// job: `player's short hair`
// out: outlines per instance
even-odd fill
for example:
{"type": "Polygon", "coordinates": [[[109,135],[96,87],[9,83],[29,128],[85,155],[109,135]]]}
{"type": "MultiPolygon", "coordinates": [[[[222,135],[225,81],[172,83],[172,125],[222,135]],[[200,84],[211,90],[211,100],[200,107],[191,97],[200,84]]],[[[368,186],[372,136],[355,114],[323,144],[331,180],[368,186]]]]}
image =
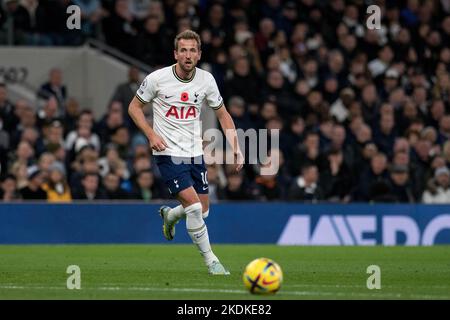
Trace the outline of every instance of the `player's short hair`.
{"type": "Polygon", "coordinates": [[[201,48],[201,40],[199,34],[192,30],[185,30],[177,35],[174,40],[174,47],[177,52],[178,48],[178,44],[179,40],[183,39],[187,40],[191,40],[192,39],[196,41],[198,46],[198,49],[200,52],[201,48]]]}

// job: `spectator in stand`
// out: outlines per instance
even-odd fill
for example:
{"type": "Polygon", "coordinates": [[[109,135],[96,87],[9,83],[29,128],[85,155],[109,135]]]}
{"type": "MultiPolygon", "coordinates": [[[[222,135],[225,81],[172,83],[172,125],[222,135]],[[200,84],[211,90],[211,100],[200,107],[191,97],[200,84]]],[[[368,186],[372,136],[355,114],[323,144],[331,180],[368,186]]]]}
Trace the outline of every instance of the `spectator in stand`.
{"type": "Polygon", "coordinates": [[[71,97],[69,98],[68,98],[65,106],[65,110],[62,121],[63,123],[64,133],[64,137],[70,132],[74,130],[76,130],[77,119],[79,118],[80,114],[80,108],[79,103],[75,98],[71,97]]]}
{"type": "Polygon", "coordinates": [[[259,80],[258,78],[251,69],[250,64],[247,58],[243,56],[239,56],[235,61],[232,61],[233,67],[229,77],[225,80],[224,97],[227,101],[233,96],[239,96],[243,98],[247,103],[253,103],[258,102],[257,96],[253,93],[259,92],[260,88],[259,80]]]}
{"type": "Polygon", "coordinates": [[[31,128],[36,129],[36,114],[34,110],[27,101],[23,100],[17,100],[15,111],[19,118],[19,122],[16,127],[10,130],[10,134],[11,144],[14,149],[18,144],[20,142],[23,131],[27,128],[31,128]]]}
{"type": "Polygon", "coordinates": [[[122,200],[130,198],[126,191],[121,188],[120,185],[120,177],[116,174],[112,172],[109,172],[104,176],[103,181],[103,185],[106,195],[107,199],[114,200],[122,200]]]}
{"type": "Polygon", "coordinates": [[[339,97],[330,107],[330,115],[334,117],[337,121],[337,122],[341,123],[345,122],[349,118],[350,114],[349,110],[351,105],[355,100],[355,93],[353,89],[349,88],[345,88],[340,91],[339,97]]]}
{"type": "Polygon", "coordinates": [[[393,114],[383,114],[379,122],[379,126],[375,127],[374,134],[374,140],[379,150],[388,155],[391,155],[396,136],[397,136],[395,129],[395,119],[393,114]]]}
{"type": "Polygon", "coordinates": [[[128,81],[124,83],[119,84],[115,90],[110,103],[110,107],[111,109],[114,102],[120,102],[123,111],[123,115],[127,115],[127,107],[136,93],[137,89],[139,88],[140,82],[140,73],[138,68],[134,66],[131,66],[128,71],[128,81]]]}
{"type": "Polygon", "coordinates": [[[49,81],[41,85],[41,87],[38,93],[39,97],[43,98],[43,99],[47,100],[53,97],[56,99],[58,106],[58,110],[60,114],[63,114],[65,108],[65,104],[67,96],[67,91],[66,87],[63,83],[63,78],[62,71],[57,68],[52,68],[49,73],[49,81]]]}
{"type": "Polygon", "coordinates": [[[97,134],[98,133],[99,137],[102,142],[106,143],[110,142],[111,137],[114,131],[118,128],[125,125],[123,110],[123,107],[121,103],[117,101],[113,101],[110,105],[107,113],[103,117],[97,124],[96,129],[97,134]]]}
{"type": "Polygon", "coordinates": [[[94,173],[86,173],[82,178],[81,182],[82,188],[72,193],[72,198],[78,200],[90,200],[88,201],[103,199],[108,199],[103,189],[100,188],[98,175],[94,173]]]}
{"type": "Polygon", "coordinates": [[[441,167],[435,170],[434,179],[431,179],[428,183],[427,189],[424,191],[422,201],[427,204],[437,204],[450,203],[450,170],[446,167],[441,167]]]}
{"type": "Polygon", "coordinates": [[[394,54],[391,47],[388,45],[386,45],[379,49],[377,58],[373,60],[368,63],[368,67],[371,73],[372,77],[376,78],[379,76],[383,75],[385,72],[389,67],[394,57],[394,54]]]}
{"type": "Polygon", "coordinates": [[[103,178],[104,177],[111,171],[113,171],[120,166],[117,162],[124,162],[124,160],[120,158],[118,151],[117,145],[113,143],[109,143],[105,146],[104,151],[104,157],[100,158],[98,162],[100,170],[100,174],[103,178]]]}
{"type": "Polygon", "coordinates": [[[8,174],[0,178],[0,200],[3,201],[12,201],[21,199],[21,196],[17,188],[17,181],[15,176],[11,174],[8,174]]]}
{"type": "Polygon", "coordinates": [[[283,154],[278,150],[271,149],[269,154],[265,162],[259,168],[259,173],[255,179],[255,184],[253,192],[255,199],[263,201],[272,201],[276,199],[281,199],[283,195],[283,183],[286,181],[282,181],[283,178],[281,174],[277,174],[280,172],[280,166],[283,166],[284,164],[283,154]]]}
{"type": "Polygon", "coordinates": [[[101,0],[72,0],[74,4],[80,8],[81,14],[81,28],[82,34],[86,37],[92,37],[97,35],[98,30],[97,25],[106,14],[106,12],[101,6],[101,0]]]}
{"type": "Polygon", "coordinates": [[[38,126],[40,130],[42,130],[44,126],[48,124],[54,120],[56,120],[60,118],[60,112],[58,109],[58,102],[55,96],[51,96],[51,97],[47,99],[42,109],[38,111],[37,116],[37,126],[38,126]]]}
{"type": "Polygon", "coordinates": [[[300,174],[300,169],[307,164],[313,164],[319,167],[321,163],[320,154],[319,135],[315,132],[307,132],[303,143],[299,144],[295,150],[293,155],[293,159],[291,163],[291,174],[294,176],[300,174]]]}
{"type": "Polygon", "coordinates": [[[341,148],[331,148],[327,154],[328,166],[321,172],[319,180],[323,190],[324,199],[333,202],[342,202],[346,203],[350,201],[350,196],[353,186],[353,181],[351,169],[344,160],[344,155],[341,148]]]}
{"type": "Polygon", "coordinates": [[[92,111],[88,110],[83,110],[78,119],[77,125],[77,129],[73,131],[69,132],[65,140],[65,147],[67,151],[74,152],[72,151],[78,152],[81,146],[88,144],[92,146],[99,151],[101,146],[100,139],[97,134],[93,132],[94,118],[92,111]]]}
{"type": "Polygon", "coordinates": [[[16,179],[17,189],[19,190],[27,186],[28,182],[28,176],[27,165],[23,163],[19,162],[14,162],[9,171],[16,179]]]}
{"type": "Polygon", "coordinates": [[[38,161],[37,165],[39,169],[43,176],[44,180],[48,180],[49,172],[50,168],[55,161],[55,157],[52,153],[46,152],[42,154],[41,154],[38,161]]]}
{"type": "Polygon", "coordinates": [[[210,201],[213,202],[217,201],[220,199],[224,199],[224,186],[220,179],[219,166],[218,164],[209,164],[211,165],[207,165],[207,176],[208,180],[209,196],[210,201]]]}
{"type": "Polygon", "coordinates": [[[49,146],[52,145],[63,145],[64,143],[64,130],[63,125],[60,120],[53,120],[53,121],[45,125],[43,129],[43,141],[42,141],[44,149],[48,150],[49,146]]]}
{"type": "Polygon", "coordinates": [[[399,203],[415,203],[416,201],[414,188],[410,180],[409,175],[409,169],[407,165],[393,164],[390,169],[390,188],[389,193],[387,197],[391,196],[391,201],[399,203]]]}
{"type": "Polygon", "coordinates": [[[353,196],[356,201],[362,201],[381,200],[377,197],[385,195],[387,187],[387,182],[388,174],[387,169],[388,163],[386,155],[380,152],[373,156],[370,160],[370,166],[360,173],[359,178],[359,182],[357,186],[353,196]]]}
{"type": "Polygon", "coordinates": [[[293,117],[289,124],[290,125],[286,127],[285,134],[286,145],[290,146],[288,150],[285,150],[288,152],[284,152],[286,160],[290,161],[293,151],[293,146],[295,146],[301,143],[305,129],[305,125],[304,120],[299,116],[295,116],[297,117],[293,117]]]}
{"type": "Polygon", "coordinates": [[[55,159],[60,162],[65,164],[65,167],[69,167],[66,156],[66,150],[65,150],[63,145],[61,144],[48,144],[46,147],[47,151],[54,155],[55,159]]]}
{"type": "Polygon", "coordinates": [[[8,164],[8,156],[7,154],[10,148],[10,140],[9,133],[5,130],[3,128],[3,120],[0,116],[0,171],[2,167],[3,168],[7,168],[8,164]]]}
{"type": "Polygon", "coordinates": [[[278,108],[278,113],[282,116],[287,116],[300,111],[295,108],[296,104],[294,103],[293,96],[290,92],[281,72],[277,70],[273,70],[268,73],[266,82],[262,89],[261,96],[261,101],[270,101],[277,104],[278,108]]]}
{"type": "Polygon", "coordinates": [[[146,0],[130,0],[129,3],[130,10],[131,12],[136,18],[141,19],[145,19],[145,17],[149,16],[147,15],[153,11],[150,10],[156,7],[154,5],[152,8],[152,3],[158,1],[146,0]]]}
{"type": "Polygon", "coordinates": [[[15,162],[16,162],[27,165],[27,166],[33,164],[35,161],[35,154],[34,150],[29,142],[25,141],[21,141],[18,146],[16,150],[16,155],[15,162]]]}
{"type": "Polygon", "coordinates": [[[249,129],[254,128],[254,124],[252,122],[249,118],[245,108],[245,100],[238,96],[232,96],[229,100],[227,104],[227,108],[235,124],[236,129],[248,130],[249,129]]]}
{"type": "Polygon", "coordinates": [[[111,142],[115,144],[117,148],[120,158],[125,160],[128,159],[130,151],[129,148],[130,141],[130,137],[128,129],[126,126],[118,126],[113,132],[111,138],[111,142]]]}
{"type": "Polygon", "coordinates": [[[160,197],[157,186],[155,184],[155,179],[153,174],[150,169],[146,169],[138,172],[135,181],[135,187],[133,191],[130,196],[131,199],[143,200],[144,202],[148,202],[154,199],[158,199],[160,197]]]}
{"type": "Polygon", "coordinates": [[[19,122],[19,119],[15,113],[15,108],[13,104],[9,99],[8,94],[8,90],[6,84],[0,81],[0,118],[2,122],[2,126],[7,132],[11,132],[15,128],[19,122]]]}
{"type": "Polygon", "coordinates": [[[32,166],[27,169],[28,178],[28,182],[27,186],[19,190],[21,197],[25,200],[47,200],[47,194],[42,188],[42,186],[44,181],[42,172],[38,168],[37,166],[32,166]]]}
{"type": "Polygon", "coordinates": [[[70,165],[70,173],[69,177],[70,185],[72,193],[77,193],[82,187],[81,181],[84,175],[89,174],[100,174],[100,170],[98,160],[99,155],[97,151],[91,145],[85,145],[80,148],[76,154],[75,159],[70,165]]]}
{"type": "Polygon", "coordinates": [[[48,170],[49,171],[48,175],[47,182],[43,184],[42,188],[47,194],[47,202],[71,202],[72,198],[71,191],[66,179],[66,171],[63,164],[59,162],[55,161],[50,166],[48,170]]]}
{"type": "Polygon", "coordinates": [[[136,51],[137,21],[130,10],[129,1],[125,0],[115,0],[113,11],[106,18],[102,20],[102,25],[105,37],[105,40],[108,45],[112,46],[129,55],[134,56],[136,51]]]}
{"type": "Polygon", "coordinates": [[[316,165],[312,164],[308,164],[303,166],[301,171],[301,175],[294,179],[290,187],[288,194],[288,200],[292,200],[315,203],[320,201],[324,199],[323,191],[319,184],[319,178],[318,169],[316,165]]]}
{"type": "Polygon", "coordinates": [[[137,37],[137,48],[136,54],[139,59],[151,67],[160,68],[171,62],[171,57],[173,46],[170,42],[162,25],[158,16],[151,15],[144,21],[144,29],[137,37]]]}
{"type": "Polygon", "coordinates": [[[246,200],[250,200],[254,197],[248,192],[246,192],[247,188],[245,185],[243,174],[239,173],[232,172],[227,175],[227,184],[224,191],[224,195],[226,200],[232,200],[237,201],[246,200]]]}
{"type": "Polygon", "coordinates": [[[412,178],[417,184],[418,189],[422,192],[424,191],[428,178],[431,174],[429,170],[432,158],[431,151],[432,147],[431,143],[427,140],[421,138],[413,145],[412,160],[414,163],[414,172],[412,172],[413,177],[412,178]]]}

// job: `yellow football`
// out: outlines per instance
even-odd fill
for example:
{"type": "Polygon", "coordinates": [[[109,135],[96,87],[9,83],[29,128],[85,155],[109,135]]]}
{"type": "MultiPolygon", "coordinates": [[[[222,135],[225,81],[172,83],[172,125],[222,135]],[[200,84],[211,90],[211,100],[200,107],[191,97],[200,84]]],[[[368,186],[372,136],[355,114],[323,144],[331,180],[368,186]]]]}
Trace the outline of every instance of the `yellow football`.
{"type": "Polygon", "coordinates": [[[273,294],[277,292],[280,288],[283,280],[283,274],[281,269],[279,265],[274,261],[270,259],[266,258],[259,258],[252,261],[247,265],[243,274],[243,281],[247,289],[253,294],[273,294]]]}

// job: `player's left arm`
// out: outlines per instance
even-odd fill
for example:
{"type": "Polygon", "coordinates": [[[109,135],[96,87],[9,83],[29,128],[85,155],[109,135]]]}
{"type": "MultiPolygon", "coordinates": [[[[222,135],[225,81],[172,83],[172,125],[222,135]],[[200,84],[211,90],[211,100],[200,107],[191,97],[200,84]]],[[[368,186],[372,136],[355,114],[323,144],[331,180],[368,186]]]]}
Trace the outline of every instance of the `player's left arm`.
{"type": "Polygon", "coordinates": [[[229,142],[233,149],[235,164],[236,162],[236,171],[240,171],[243,166],[244,160],[239,144],[235,127],[234,122],[230,115],[224,106],[214,110],[221,126],[228,142],[229,142]]]}

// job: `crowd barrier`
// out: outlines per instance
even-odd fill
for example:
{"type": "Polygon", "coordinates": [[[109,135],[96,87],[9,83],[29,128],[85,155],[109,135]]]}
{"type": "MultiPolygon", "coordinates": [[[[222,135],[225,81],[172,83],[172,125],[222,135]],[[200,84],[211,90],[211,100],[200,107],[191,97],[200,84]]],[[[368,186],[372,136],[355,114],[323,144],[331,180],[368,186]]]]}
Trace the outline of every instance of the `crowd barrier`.
{"type": "MultiPolygon", "coordinates": [[[[206,219],[211,241],[215,243],[245,244],[314,245],[422,245],[450,244],[450,205],[439,205],[327,204],[305,204],[276,202],[266,203],[227,203],[211,204],[210,216],[206,219]]],[[[0,203],[0,244],[54,244],[107,243],[168,243],[162,236],[162,223],[158,213],[159,204],[125,203],[85,203],[63,204],[29,203],[0,203]]],[[[191,241],[186,232],[184,220],[179,222],[174,243],[190,243],[191,241]]]]}

